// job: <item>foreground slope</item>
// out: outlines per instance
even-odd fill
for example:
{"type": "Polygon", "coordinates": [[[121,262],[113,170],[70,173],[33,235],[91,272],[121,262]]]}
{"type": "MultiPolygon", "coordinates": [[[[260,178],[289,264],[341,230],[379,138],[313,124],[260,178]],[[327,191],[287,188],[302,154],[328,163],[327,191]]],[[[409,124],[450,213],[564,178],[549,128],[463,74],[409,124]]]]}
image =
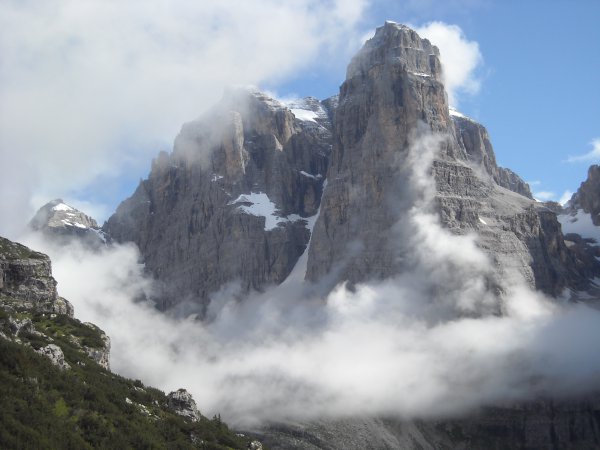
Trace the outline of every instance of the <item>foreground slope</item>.
{"type": "Polygon", "coordinates": [[[0,237],[0,424],[0,447],[6,449],[34,448],[39,449],[75,448],[80,449],[103,448],[212,448],[217,449],[246,448],[250,441],[233,433],[217,418],[210,420],[198,414],[186,417],[173,408],[173,400],[161,391],[111,373],[108,369],[109,340],[101,330],[92,324],[82,323],[73,317],[72,307],[57,294],[49,257],[21,245],[0,237]]]}

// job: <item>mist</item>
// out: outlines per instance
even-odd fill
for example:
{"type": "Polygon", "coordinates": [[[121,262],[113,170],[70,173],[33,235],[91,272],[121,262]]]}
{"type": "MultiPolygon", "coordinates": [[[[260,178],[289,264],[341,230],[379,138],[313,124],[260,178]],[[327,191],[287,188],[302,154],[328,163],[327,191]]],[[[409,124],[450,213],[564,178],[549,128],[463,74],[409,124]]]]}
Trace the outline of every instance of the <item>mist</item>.
{"type": "Polygon", "coordinates": [[[418,130],[404,159],[408,179],[408,205],[394,229],[396,243],[407,263],[405,272],[389,280],[360,284],[349,290],[343,283],[327,294],[319,294],[319,286],[307,285],[297,276],[262,293],[253,293],[240,302],[235,282],[213,295],[206,322],[192,316],[178,319],[157,312],[150,303],[139,300],[143,292],[151,296],[153,283],[145,277],[134,245],[118,245],[93,253],[77,244],[56,248],[32,234],[24,242],[51,255],[59,292],[74,304],[76,318],[98,324],[112,339],[111,366],[114,371],[168,391],[183,387],[193,394],[203,415],[219,414],[234,427],[251,428],[274,422],[373,416],[390,416],[404,419],[453,417],[484,406],[533,399],[541,395],[561,396],[579,394],[600,388],[600,352],[596,344],[600,338],[600,312],[583,304],[562,304],[530,289],[517,272],[500,281],[500,292],[489,287],[495,273],[487,256],[478,248],[476,234],[458,236],[443,228],[433,205],[435,186],[428,170],[446,137],[418,130]]]}

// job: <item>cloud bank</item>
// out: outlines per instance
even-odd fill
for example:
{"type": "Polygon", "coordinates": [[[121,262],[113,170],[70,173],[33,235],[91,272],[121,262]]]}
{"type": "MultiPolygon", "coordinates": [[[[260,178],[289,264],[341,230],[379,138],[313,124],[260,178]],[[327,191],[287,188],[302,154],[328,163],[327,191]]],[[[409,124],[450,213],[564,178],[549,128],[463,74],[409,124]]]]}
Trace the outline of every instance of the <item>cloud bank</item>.
{"type": "Polygon", "coordinates": [[[147,303],[136,301],[141,292],[152,290],[152,284],[143,277],[134,246],[116,246],[93,255],[75,244],[67,248],[55,248],[30,236],[29,245],[51,253],[60,294],[74,302],[77,317],[97,323],[113,338],[111,365],[115,371],[167,390],[184,387],[191,391],[204,415],[218,414],[237,427],[252,427],[274,421],[292,421],[359,416],[391,416],[403,418],[442,417],[465,412],[482,405],[528,399],[543,394],[572,394],[599,387],[600,359],[596,343],[600,336],[600,313],[583,305],[560,305],[531,290],[516,274],[504,281],[505,291],[500,297],[489,288],[493,269],[486,255],[478,249],[476,235],[457,236],[442,227],[432,204],[434,185],[427,171],[444,136],[417,136],[406,159],[412,199],[395,230],[402,247],[410,269],[396,278],[357,286],[353,292],[340,285],[324,298],[309,294],[300,277],[239,302],[235,297],[236,286],[227,286],[215,295],[209,309],[210,320],[174,319],[158,313],[147,303]]]}
{"type": "Polygon", "coordinates": [[[0,156],[1,182],[0,217],[12,216],[12,221],[1,220],[0,232],[12,236],[40,205],[52,198],[63,197],[75,205],[82,190],[98,188],[118,199],[122,194],[109,192],[116,179],[131,171],[140,172],[159,151],[168,149],[181,124],[197,116],[221,95],[223,87],[230,84],[257,84],[281,81],[326,54],[328,58],[344,57],[345,52],[339,52],[355,34],[355,28],[366,6],[366,0],[297,0],[282,2],[275,0],[244,1],[230,0],[194,2],[134,1],[126,2],[52,0],[43,2],[4,1],[0,3],[0,156]]]}

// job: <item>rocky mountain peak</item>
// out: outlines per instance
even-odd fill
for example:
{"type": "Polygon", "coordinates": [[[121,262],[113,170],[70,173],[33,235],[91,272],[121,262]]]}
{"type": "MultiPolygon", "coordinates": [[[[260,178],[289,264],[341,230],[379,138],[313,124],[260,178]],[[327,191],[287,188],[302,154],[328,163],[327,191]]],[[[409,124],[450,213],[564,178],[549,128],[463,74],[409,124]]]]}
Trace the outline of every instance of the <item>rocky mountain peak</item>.
{"type": "Polygon", "coordinates": [[[63,243],[74,238],[91,247],[98,247],[106,244],[108,238],[100,229],[97,223],[93,218],[71,206],[67,205],[61,198],[50,201],[40,208],[30,222],[29,227],[34,231],[41,232],[49,238],[63,243]]]}
{"type": "Polygon", "coordinates": [[[99,228],[95,220],[73,207],[68,205],[61,199],[55,199],[42,206],[30,222],[30,226],[35,230],[40,230],[45,228],[58,229],[70,229],[74,228],[78,229],[99,228]]]}
{"type": "Polygon", "coordinates": [[[426,39],[422,39],[415,31],[404,25],[388,21],[381,27],[377,28],[374,36],[366,42],[364,46],[351,61],[347,70],[347,79],[363,75],[371,69],[384,64],[398,66],[412,76],[423,77],[431,77],[441,82],[441,65],[439,59],[439,50],[426,39]]]}

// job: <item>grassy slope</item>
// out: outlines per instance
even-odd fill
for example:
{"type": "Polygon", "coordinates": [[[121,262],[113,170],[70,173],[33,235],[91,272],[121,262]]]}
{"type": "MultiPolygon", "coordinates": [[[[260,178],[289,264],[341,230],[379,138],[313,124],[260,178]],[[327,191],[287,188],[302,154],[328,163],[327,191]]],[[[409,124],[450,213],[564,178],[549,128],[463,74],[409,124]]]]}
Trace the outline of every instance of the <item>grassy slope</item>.
{"type": "Polygon", "coordinates": [[[211,449],[246,448],[249,440],[235,435],[217,417],[210,420],[203,417],[198,423],[185,420],[167,408],[165,394],[157,389],[146,387],[140,382],[127,379],[105,370],[87,356],[79,346],[97,346],[102,343],[99,331],[67,317],[45,315],[22,310],[0,308],[0,331],[9,336],[8,315],[21,320],[30,319],[42,336],[32,333],[19,333],[20,343],[0,337],[0,449],[30,448],[41,449],[87,449],[91,448],[124,449],[132,448],[159,449],[207,448],[211,449]],[[51,342],[60,346],[71,369],[62,371],[50,363],[49,359],[39,355],[33,350],[51,342]]]}

